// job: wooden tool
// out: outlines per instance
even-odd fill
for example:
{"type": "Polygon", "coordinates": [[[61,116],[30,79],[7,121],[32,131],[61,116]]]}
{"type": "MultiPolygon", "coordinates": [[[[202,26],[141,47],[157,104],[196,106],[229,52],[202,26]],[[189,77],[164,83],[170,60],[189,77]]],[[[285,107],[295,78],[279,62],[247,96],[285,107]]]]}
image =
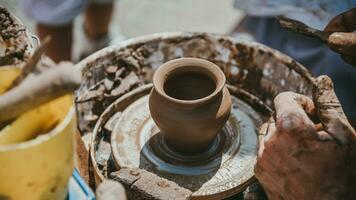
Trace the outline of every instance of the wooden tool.
{"type": "Polygon", "coordinates": [[[19,76],[13,81],[11,85],[8,89],[9,90],[14,87],[16,87],[19,83],[25,79],[27,75],[28,75],[35,70],[36,67],[38,62],[40,59],[46,47],[50,41],[51,40],[50,36],[48,36],[44,38],[41,45],[37,48],[33,54],[26,63],[23,67],[19,76]]]}
{"type": "Polygon", "coordinates": [[[74,67],[72,64],[63,63],[59,65],[44,72],[39,75],[30,75],[16,87],[0,96],[0,122],[4,122],[10,120],[27,111],[35,107],[61,96],[72,92],[80,85],[81,81],[81,73],[79,69],[74,67]]]}
{"type": "Polygon", "coordinates": [[[329,32],[319,30],[311,27],[307,25],[302,22],[292,19],[281,16],[278,16],[277,19],[278,21],[281,25],[284,28],[292,31],[298,33],[311,37],[315,38],[325,43],[327,43],[329,35],[330,36],[331,33],[329,32]]]}

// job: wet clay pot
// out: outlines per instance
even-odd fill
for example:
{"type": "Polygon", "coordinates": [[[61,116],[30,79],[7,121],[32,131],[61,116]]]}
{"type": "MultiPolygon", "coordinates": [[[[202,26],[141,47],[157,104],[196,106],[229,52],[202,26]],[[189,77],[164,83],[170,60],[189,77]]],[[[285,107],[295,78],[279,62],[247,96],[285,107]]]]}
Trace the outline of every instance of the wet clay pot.
{"type": "Polygon", "coordinates": [[[194,58],[182,58],[169,61],[157,69],[153,78],[153,88],[150,95],[149,102],[150,111],[153,119],[163,135],[168,146],[174,150],[184,153],[197,153],[207,148],[212,142],[224,125],[230,115],[231,105],[231,97],[229,92],[225,85],[226,79],[224,74],[218,66],[206,60],[194,58]]]}

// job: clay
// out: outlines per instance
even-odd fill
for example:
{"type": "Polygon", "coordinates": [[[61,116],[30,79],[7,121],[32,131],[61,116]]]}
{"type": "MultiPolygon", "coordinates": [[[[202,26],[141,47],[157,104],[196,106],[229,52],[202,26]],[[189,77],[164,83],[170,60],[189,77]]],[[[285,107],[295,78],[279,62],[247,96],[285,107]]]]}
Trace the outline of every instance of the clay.
{"type": "Polygon", "coordinates": [[[108,180],[104,180],[97,188],[95,192],[96,194],[96,198],[99,200],[127,200],[126,193],[124,188],[121,184],[116,181],[108,180]]]}
{"type": "MultiPolygon", "coordinates": [[[[169,60],[181,57],[192,57],[203,58],[215,63],[224,71],[228,84],[241,88],[255,95],[261,101],[272,107],[273,98],[280,92],[288,90],[311,96],[312,80],[310,73],[302,66],[287,56],[277,51],[257,43],[252,43],[238,42],[230,37],[220,35],[204,33],[192,33],[173,32],[169,33],[164,33],[135,38],[120,46],[111,47],[101,50],[80,62],[77,66],[83,70],[83,82],[77,93],[78,128],[82,135],[91,134],[96,123],[89,123],[82,118],[88,113],[93,113],[100,116],[105,109],[120,96],[112,97],[109,92],[106,93],[99,98],[86,98],[88,92],[94,90],[95,85],[103,84],[103,80],[108,77],[105,70],[111,66],[118,66],[115,78],[126,77],[130,70],[137,70],[130,63],[122,61],[135,59],[134,63],[138,63],[140,70],[134,71],[139,78],[139,83],[131,87],[130,91],[135,89],[144,83],[152,83],[153,72],[161,65],[169,60]]],[[[120,81],[114,84],[113,90],[121,85],[120,81]]]]}
{"type": "Polygon", "coordinates": [[[356,133],[354,129],[349,122],[335,93],[333,84],[331,79],[327,76],[320,76],[315,80],[315,84],[313,90],[313,100],[315,104],[315,108],[316,112],[324,130],[328,132],[338,143],[343,145],[352,144],[356,144],[356,133]]]}
{"type": "Polygon", "coordinates": [[[29,56],[32,49],[31,41],[26,30],[25,26],[22,25],[15,16],[14,16],[4,7],[0,6],[0,34],[1,52],[5,52],[0,54],[0,66],[5,65],[11,65],[18,64],[26,60],[29,56]]]}
{"type": "MultiPolygon", "coordinates": [[[[118,99],[105,110],[98,122],[93,134],[96,138],[92,153],[95,157],[95,168],[109,174],[112,169],[106,168],[101,169],[102,165],[106,165],[103,161],[103,155],[111,152],[102,149],[102,144],[106,137],[110,134],[105,127],[119,113],[120,116],[111,132],[111,140],[109,144],[112,148],[111,154],[117,169],[128,168],[137,168],[144,169],[161,177],[168,179],[193,192],[192,199],[223,199],[243,191],[253,177],[253,168],[258,148],[257,129],[264,121],[262,116],[256,110],[245,103],[242,99],[249,99],[250,97],[242,95],[247,91],[237,93],[238,89],[231,91],[232,99],[232,107],[230,116],[228,120],[221,131],[214,140],[212,145],[202,152],[194,154],[184,154],[174,151],[168,146],[159,130],[153,121],[148,107],[149,99],[149,94],[152,89],[152,84],[148,84],[140,87],[126,94],[118,99]]],[[[106,163],[111,162],[111,158],[107,158],[106,163]]]]}
{"type": "Polygon", "coordinates": [[[121,112],[117,112],[111,117],[113,118],[111,118],[105,123],[104,127],[106,130],[111,132],[112,131],[113,131],[115,124],[116,126],[117,121],[121,115],[121,112]]]}
{"type": "Polygon", "coordinates": [[[106,92],[107,91],[111,91],[109,90],[113,89],[114,81],[111,80],[107,78],[105,79],[104,80],[104,84],[106,92]]]}
{"type": "Polygon", "coordinates": [[[99,100],[99,101],[103,98],[105,91],[105,89],[104,80],[95,85],[86,92],[85,95],[81,96],[81,98],[80,98],[75,102],[80,103],[91,101],[94,100],[99,100]]]}
{"type": "Polygon", "coordinates": [[[89,172],[90,164],[90,160],[89,153],[86,149],[84,142],[81,137],[80,133],[78,132],[77,131],[74,135],[75,141],[75,149],[76,155],[75,153],[75,158],[78,162],[77,163],[77,168],[85,182],[89,183],[90,179],[89,172]]]}
{"type": "Polygon", "coordinates": [[[112,66],[108,66],[110,67],[106,68],[105,72],[108,74],[115,74],[118,69],[118,67],[114,65],[112,66]]]}
{"type": "Polygon", "coordinates": [[[241,197],[241,200],[268,200],[266,195],[263,190],[262,186],[256,181],[257,182],[253,183],[248,187],[246,189],[243,193],[243,197],[241,197]]]}
{"type": "Polygon", "coordinates": [[[153,119],[163,135],[168,145],[175,150],[185,153],[194,153],[201,152],[209,146],[223,126],[229,117],[231,109],[231,97],[229,92],[225,86],[225,76],[218,66],[206,60],[194,58],[182,58],[169,61],[161,66],[155,73],[153,79],[154,87],[151,92],[149,102],[150,111],[153,119]]]}
{"type": "MultiPolygon", "coordinates": [[[[117,79],[127,76],[132,69],[139,78],[139,83],[130,88],[129,91],[135,90],[144,83],[151,83],[154,71],[164,63],[172,59],[183,57],[194,57],[206,59],[216,64],[224,71],[228,84],[234,87],[235,95],[245,101],[259,112],[269,115],[270,109],[266,109],[260,106],[262,102],[273,108],[273,98],[282,91],[293,91],[311,97],[313,77],[302,65],[286,55],[259,43],[238,41],[234,38],[221,35],[205,33],[172,32],[144,36],[129,40],[121,45],[108,47],[93,54],[76,65],[81,68],[83,73],[83,81],[76,93],[77,97],[78,128],[87,146],[91,145],[91,160],[94,168],[92,177],[98,183],[108,176],[111,172],[115,171],[110,165],[112,157],[107,158],[104,165],[98,164],[96,158],[112,153],[100,150],[104,148],[97,148],[103,143],[111,144],[109,140],[111,133],[104,126],[114,113],[122,111],[119,107],[107,108],[121,96],[113,97],[107,91],[99,98],[94,98],[83,101],[89,91],[96,90],[97,86],[103,84],[104,79],[108,77],[106,69],[111,66],[118,66],[116,73],[117,79]],[[93,114],[100,117],[95,121],[84,121],[84,116],[93,114]],[[133,60],[138,64],[139,71],[128,62],[122,60],[133,60]],[[247,96],[243,91],[247,91],[255,97],[247,96]]],[[[121,81],[114,83],[113,89],[120,87],[121,81]]]]}
{"type": "Polygon", "coordinates": [[[194,100],[202,98],[208,96],[215,91],[215,84],[213,80],[205,76],[198,73],[191,73],[189,72],[187,73],[178,74],[172,77],[168,78],[164,86],[164,90],[167,95],[174,98],[181,100],[194,100]]]}
{"type": "Polygon", "coordinates": [[[136,168],[124,168],[111,174],[111,178],[123,184],[127,190],[129,199],[138,199],[161,200],[172,200],[170,199],[179,200],[186,200],[190,199],[192,193],[191,191],[180,186],[173,182],[158,176],[145,170],[140,169],[136,168]]]}
{"type": "Polygon", "coordinates": [[[113,96],[119,96],[123,94],[129,90],[130,88],[139,83],[139,79],[137,75],[133,72],[130,72],[130,74],[122,80],[120,86],[112,90],[110,94],[113,96]]]}

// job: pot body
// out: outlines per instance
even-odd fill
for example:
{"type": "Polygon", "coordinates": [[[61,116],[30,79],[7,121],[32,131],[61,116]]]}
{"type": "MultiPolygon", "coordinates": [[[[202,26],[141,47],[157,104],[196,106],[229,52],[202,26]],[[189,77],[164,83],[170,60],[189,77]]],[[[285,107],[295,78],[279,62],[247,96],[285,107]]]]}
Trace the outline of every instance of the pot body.
{"type": "MultiPolygon", "coordinates": [[[[184,153],[197,153],[202,151],[208,147],[222,128],[230,115],[231,107],[231,97],[229,92],[225,85],[225,76],[221,87],[216,89],[215,93],[205,98],[199,99],[196,101],[184,101],[176,100],[162,93],[157,90],[157,83],[152,89],[149,100],[149,108],[153,119],[163,135],[169,147],[177,151],[184,153]]],[[[160,78],[164,79],[164,76],[160,77],[156,76],[154,81],[159,82],[160,78]]]]}

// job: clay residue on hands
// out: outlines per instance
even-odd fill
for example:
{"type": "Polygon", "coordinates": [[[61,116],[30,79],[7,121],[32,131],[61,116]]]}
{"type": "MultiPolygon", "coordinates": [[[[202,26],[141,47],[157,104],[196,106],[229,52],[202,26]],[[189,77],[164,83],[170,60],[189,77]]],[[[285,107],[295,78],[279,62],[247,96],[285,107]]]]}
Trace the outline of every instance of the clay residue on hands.
{"type": "Polygon", "coordinates": [[[353,140],[355,140],[356,136],[355,131],[348,121],[345,115],[341,105],[337,97],[333,88],[333,84],[330,78],[326,76],[319,76],[315,81],[313,92],[313,98],[316,108],[317,114],[322,124],[324,129],[338,142],[345,145],[353,140]]]}
{"type": "Polygon", "coordinates": [[[355,141],[356,135],[354,130],[349,123],[334,92],[333,85],[330,78],[326,76],[321,76],[315,80],[313,92],[313,101],[305,96],[291,92],[282,92],[275,98],[276,118],[263,125],[260,131],[264,136],[261,141],[258,159],[255,168],[255,175],[262,185],[268,195],[269,199],[355,199],[355,194],[351,191],[356,185],[355,177],[356,161],[356,145],[355,141]]]}

